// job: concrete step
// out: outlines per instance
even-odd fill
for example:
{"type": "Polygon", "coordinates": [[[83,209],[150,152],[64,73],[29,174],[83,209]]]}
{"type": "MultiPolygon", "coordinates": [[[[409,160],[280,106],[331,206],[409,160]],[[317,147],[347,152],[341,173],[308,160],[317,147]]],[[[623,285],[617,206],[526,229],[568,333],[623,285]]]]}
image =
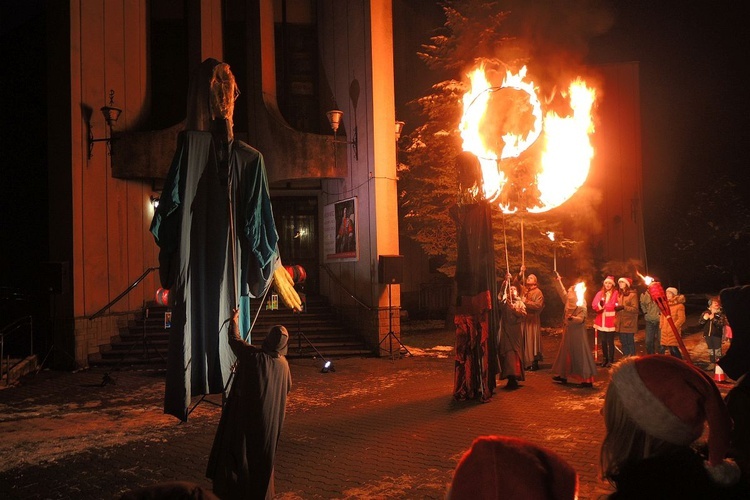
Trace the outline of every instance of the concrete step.
{"type": "MultiPolygon", "coordinates": [[[[362,340],[341,326],[335,314],[322,297],[307,296],[306,309],[303,313],[296,313],[283,306],[276,310],[262,309],[258,314],[251,336],[251,344],[260,346],[271,326],[280,324],[286,327],[290,335],[288,358],[317,358],[360,357],[373,355],[372,351],[366,348],[362,340]]],[[[89,356],[89,364],[93,366],[104,366],[163,367],[166,363],[170,331],[165,325],[165,315],[171,309],[154,303],[149,303],[144,313],[121,328],[109,344],[101,347],[98,353],[89,356]]],[[[251,309],[256,308],[258,304],[251,304],[251,309]]]]}

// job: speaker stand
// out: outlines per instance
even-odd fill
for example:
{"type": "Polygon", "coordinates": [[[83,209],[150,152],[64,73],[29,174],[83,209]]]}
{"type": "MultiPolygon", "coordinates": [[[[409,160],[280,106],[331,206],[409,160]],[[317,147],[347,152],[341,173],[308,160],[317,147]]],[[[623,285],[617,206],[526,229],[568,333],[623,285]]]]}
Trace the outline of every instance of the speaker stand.
{"type": "Polygon", "coordinates": [[[396,351],[399,357],[401,356],[401,349],[411,356],[412,354],[394,333],[392,326],[392,313],[391,290],[391,283],[388,283],[388,296],[389,300],[388,304],[389,320],[389,333],[380,341],[379,346],[380,350],[389,352],[389,355],[393,361],[395,358],[393,347],[393,341],[395,340],[401,348],[397,351],[396,351]],[[382,345],[387,338],[389,341],[389,348],[385,349],[382,345]]]}

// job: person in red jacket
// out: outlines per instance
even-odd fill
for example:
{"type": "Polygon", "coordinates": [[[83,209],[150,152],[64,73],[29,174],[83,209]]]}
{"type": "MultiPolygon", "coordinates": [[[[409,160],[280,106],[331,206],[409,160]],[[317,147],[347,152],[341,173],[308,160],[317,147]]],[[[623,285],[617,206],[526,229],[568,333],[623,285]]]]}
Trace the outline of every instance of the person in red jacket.
{"type": "Polygon", "coordinates": [[[601,367],[609,367],[614,362],[615,350],[614,342],[616,327],[615,329],[616,309],[618,305],[618,293],[615,287],[615,281],[614,276],[607,276],[604,281],[601,289],[595,296],[592,302],[592,307],[596,314],[593,326],[598,332],[602,349],[603,359],[601,367]]]}

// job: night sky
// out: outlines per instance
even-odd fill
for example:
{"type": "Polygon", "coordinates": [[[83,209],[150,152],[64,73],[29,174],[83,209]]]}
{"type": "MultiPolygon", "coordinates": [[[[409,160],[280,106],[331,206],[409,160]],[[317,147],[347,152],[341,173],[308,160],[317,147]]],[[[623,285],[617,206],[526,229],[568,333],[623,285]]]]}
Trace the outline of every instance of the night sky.
{"type": "MultiPolygon", "coordinates": [[[[742,2],[651,0],[511,0],[498,3],[512,13],[507,22],[521,26],[520,31],[533,40],[539,57],[548,57],[551,51],[574,51],[584,64],[594,64],[638,61],[640,70],[645,229],[649,263],[657,262],[672,249],[671,241],[664,241],[672,220],[691,204],[691,195],[701,183],[709,183],[723,173],[746,186],[750,179],[747,156],[749,105],[746,79],[741,79],[749,46],[742,2]]],[[[420,44],[427,43],[435,28],[442,25],[444,18],[437,1],[431,10],[420,0],[395,0],[394,19],[397,46],[396,51],[396,113],[407,121],[405,132],[413,131],[415,117],[410,114],[405,103],[424,93],[432,82],[461,75],[435,75],[415,56],[420,44]],[[425,68],[423,74],[415,71],[420,67],[425,68]]]]}

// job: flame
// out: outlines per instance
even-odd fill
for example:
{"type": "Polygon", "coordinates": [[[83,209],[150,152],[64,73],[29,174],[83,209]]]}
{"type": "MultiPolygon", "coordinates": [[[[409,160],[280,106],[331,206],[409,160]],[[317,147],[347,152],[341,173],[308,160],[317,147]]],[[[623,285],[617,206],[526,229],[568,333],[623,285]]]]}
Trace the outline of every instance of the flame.
{"type": "Polygon", "coordinates": [[[506,185],[511,186],[514,181],[503,170],[505,160],[518,157],[532,146],[541,135],[543,143],[539,157],[535,162],[537,168],[534,179],[539,192],[539,199],[533,206],[519,207],[535,213],[545,212],[565,202],[580,188],[587,178],[594,151],[590,141],[594,128],[591,114],[596,98],[596,91],[579,78],[572,82],[564,96],[569,100],[572,116],[560,116],[551,110],[542,117],[542,106],[537,94],[538,89],[532,81],[526,79],[527,67],[522,67],[517,74],[507,71],[500,87],[491,86],[483,63],[468,74],[470,88],[462,98],[463,114],[459,127],[464,150],[477,156],[482,167],[484,196],[488,200],[497,203],[505,213],[514,213],[516,209],[500,202],[499,198],[506,185]],[[502,148],[499,154],[496,148],[497,138],[482,136],[482,124],[493,119],[486,114],[492,93],[502,88],[510,88],[524,92],[528,97],[533,117],[533,124],[528,132],[520,134],[508,133],[502,135],[502,148]]]}
{"type": "Polygon", "coordinates": [[[546,234],[549,238],[550,240],[554,242],[555,240],[555,233],[550,231],[547,231],[546,234]]]}
{"type": "Polygon", "coordinates": [[[636,272],[638,275],[644,282],[646,286],[650,286],[655,280],[653,277],[647,276],[642,275],[640,272],[636,271],[636,272]]]}
{"type": "Polygon", "coordinates": [[[586,302],[585,297],[586,287],[584,282],[578,282],[574,287],[575,292],[577,297],[577,301],[576,305],[579,307],[583,307],[586,302]]]}

